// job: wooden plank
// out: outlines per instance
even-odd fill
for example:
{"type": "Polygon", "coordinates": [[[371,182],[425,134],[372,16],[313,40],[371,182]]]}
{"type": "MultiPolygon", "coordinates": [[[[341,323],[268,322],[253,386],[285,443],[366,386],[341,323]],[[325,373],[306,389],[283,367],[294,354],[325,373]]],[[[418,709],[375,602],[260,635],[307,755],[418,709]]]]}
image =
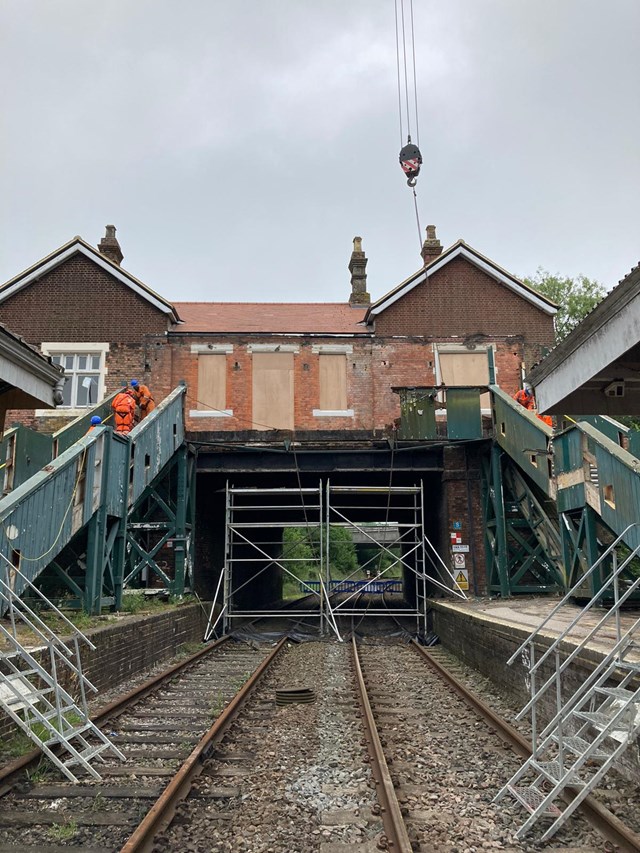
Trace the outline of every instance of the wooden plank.
{"type": "Polygon", "coordinates": [[[283,429],[292,430],[294,426],[293,389],[293,353],[253,353],[253,428],[257,430],[274,429],[283,429]]]}
{"type": "Polygon", "coordinates": [[[346,355],[340,355],[320,354],[319,359],[319,375],[320,393],[319,406],[320,410],[329,411],[336,410],[341,411],[347,409],[346,368],[347,363],[346,355]]]}
{"type": "Polygon", "coordinates": [[[164,789],[163,785],[158,784],[143,786],[138,785],[130,786],[85,786],[68,784],[70,785],[38,785],[26,793],[15,792],[15,797],[21,801],[31,799],[86,798],[95,799],[98,793],[106,799],[156,799],[164,789]]]}
{"type": "MultiPolygon", "coordinates": [[[[85,814],[76,811],[72,812],[36,811],[32,810],[28,811],[3,810],[0,820],[3,827],[30,827],[36,825],[49,825],[64,824],[72,822],[82,826],[122,826],[137,825],[139,818],[137,811],[97,811],[85,814]]],[[[17,848],[13,847],[14,853],[16,853],[17,848]]],[[[29,847],[29,852],[33,848],[29,847]]]]}
{"type": "Polygon", "coordinates": [[[204,353],[200,352],[198,359],[197,409],[202,410],[226,410],[226,354],[216,353],[204,353]]]}

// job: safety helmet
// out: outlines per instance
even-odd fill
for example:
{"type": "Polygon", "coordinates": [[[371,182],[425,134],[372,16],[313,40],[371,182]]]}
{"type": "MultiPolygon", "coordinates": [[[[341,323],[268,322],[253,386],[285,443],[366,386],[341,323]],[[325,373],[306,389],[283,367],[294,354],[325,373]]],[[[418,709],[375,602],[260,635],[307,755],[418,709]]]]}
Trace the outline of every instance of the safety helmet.
{"type": "Polygon", "coordinates": [[[93,427],[102,423],[102,420],[100,416],[95,415],[91,417],[91,421],[90,422],[93,427]]]}
{"type": "Polygon", "coordinates": [[[533,390],[531,385],[530,384],[525,382],[523,385],[523,389],[527,394],[531,395],[533,394],[533,390]]]}
{"type": "Polygon", "coordinates": [[[131,386],[135,388],[139,384],[137,379],[132,379],[130,382],[131,386]]]}

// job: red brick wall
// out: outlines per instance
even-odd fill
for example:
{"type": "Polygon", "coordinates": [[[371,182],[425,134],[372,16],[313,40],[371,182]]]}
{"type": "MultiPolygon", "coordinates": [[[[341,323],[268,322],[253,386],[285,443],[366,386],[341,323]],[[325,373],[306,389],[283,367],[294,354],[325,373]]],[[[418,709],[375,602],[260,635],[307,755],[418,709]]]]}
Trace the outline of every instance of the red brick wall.
{"type": "MultiPolygon", "coordinates": [[[[166,347],[167,316],[82,254],[77,254],[0,304],[0,321],[36,347],[43,342],[106,342],[111,345],[106,357],[106,395],[110,394],[118,388],[122,381],[134,378],[144,379],[148,374],[148,359],[155,364],[157,340],[147,340],[149,333],[158,335],[166,347]]],[[[6,423],[20,422],[31,427],[51,432],[65,424],[66,416],[35,418],[33,412],[12,410],[8,413],[6,423]]]]}
{"type": "MultiPolygon", "coordinates": [[[[336,339],[283,337],[281,343],[300,347],[294,355],[294,419],[296,431],[392,430],[394,422],[400,415],[399,395],[392,391],[392,387],[428,386],[436,383],[435,371],[434,340],[426,338],[350,339],[353,353],[346,355],[347,385],[347,407],[354,410],[354,417],[319,417],[312,414],[319,406],[319,355],[311,350],[314,346],[336,344],[336,339]]],[[[195,432],[230,432],[252,430],[252,359],[248,344],[273,343],[273,338],[228,335],[224,337],[170,336],[168,346],[148,343],[151,386],[160,398],[183,378],[187,383],[187,430],[195,432]],[[191,418],[188,411],[198,407],[198,355],[191,353],[191,345],[212,342],[233,346],[233,352],[226,355],[227,373],[226,409],[233,410],[233,417],[191,418]]],[[[498,383],[510,394],[520,387],[524,350],[522,340],[510,337],[488,341],[493,342],[498,383]]],[[[460,343],[459,337],[437,338],[436,343],[460,343]]]]}
{"type": "Polygon", "coordinates": [[[539,347],[552,347],[554,341],[553,318],[492,278],[464,258],[459,257],[454,259],[381,313],[375,320],[376,336],[411,335],[465,338],[469,336],[517,336],[524,341],[526,360],[531,363],[539,357],[539,347]]]}
{"type": "Polygon", "coordinates": [[[165,331],[168,327],[167,316],[83,255],[77,254],[72,257],[0,304],[0,320],[30,343],[38,345],[43,341],[103,341],[139,344],[144,333],[165,331]]]}

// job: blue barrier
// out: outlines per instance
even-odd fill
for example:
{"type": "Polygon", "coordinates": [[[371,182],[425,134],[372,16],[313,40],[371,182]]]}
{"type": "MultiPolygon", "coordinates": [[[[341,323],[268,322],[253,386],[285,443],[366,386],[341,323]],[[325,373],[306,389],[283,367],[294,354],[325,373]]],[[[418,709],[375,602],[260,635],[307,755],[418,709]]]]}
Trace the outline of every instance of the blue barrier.
{"type": "MultiPolygon", "coordinates": [[[[350,593],[363,591],[372,594],[382,594],[386,592],[402,592],[402,580],[332,580],[328,582],[328,588],[329,592],[339,592],[350,593]]],[[[320,581],[316,580],[300,581],[300,588],[301,592],[320,592],[320,581]]]]}

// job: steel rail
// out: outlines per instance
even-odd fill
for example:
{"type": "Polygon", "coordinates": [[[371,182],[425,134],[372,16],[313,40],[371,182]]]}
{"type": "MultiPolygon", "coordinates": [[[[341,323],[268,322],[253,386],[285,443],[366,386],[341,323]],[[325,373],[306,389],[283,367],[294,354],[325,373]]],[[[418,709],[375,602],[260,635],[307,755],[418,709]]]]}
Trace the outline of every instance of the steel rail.
{"type": "MultiPolygon", "coordinates": [[[[412,639],[412,646],[444,680],[493,727],[500,737],[525,759],[532,755],[532,744],[505,720],[497,714],[432,656],[428,651],[412,639]]],[[[577,808],[583,815],[603,836],[607,841],[626,853],[640,853],[640,836],[629,828],[591,795],[587,796],[577,808]]],[[[569,805],[578,794],[579,789],[568,786],[562,796],[569,805]]]]}
{"type": "Polygon", "coordinates": [[[367,747],[371,761],[376,790],[380,805],[383,825],[386,835],[384,842],[393,853],[412,853],[412,848],[397,798],[380,739],[370,703],[357,649],[356,639],[352,636],[352,656],[358,691],[358,697],[362,712],[367,747]]]}
{"type": "MultiPolygon", "coordinates": [[[[90,716],[90,720],[97,726],[103,725],[107,720],[124,712],[131,704],[144,698],[155,689],[158,685],[213,651],[216,648],[229,639],[225,636],[173,665],[102,707],[90,716]]],[[[43,755],[42,751],[36,747],[13,761],[0,768],[0,797],[7,793],[15,781],[14,777],[20,774],[36,762],[40,760],[43,755]]]]}
{"type": "Polygon", "coordinates": [[[287,640],[286,635],[262,662],[201,739],[122,848],[120,853],[138,853],[152,849],[154,837],[171,823],[177,806],[188,795],[193,779],[202,771],[202,762],[208,755],[212,746],[220,741],[257,684],[283,648],[287,640]]]}

